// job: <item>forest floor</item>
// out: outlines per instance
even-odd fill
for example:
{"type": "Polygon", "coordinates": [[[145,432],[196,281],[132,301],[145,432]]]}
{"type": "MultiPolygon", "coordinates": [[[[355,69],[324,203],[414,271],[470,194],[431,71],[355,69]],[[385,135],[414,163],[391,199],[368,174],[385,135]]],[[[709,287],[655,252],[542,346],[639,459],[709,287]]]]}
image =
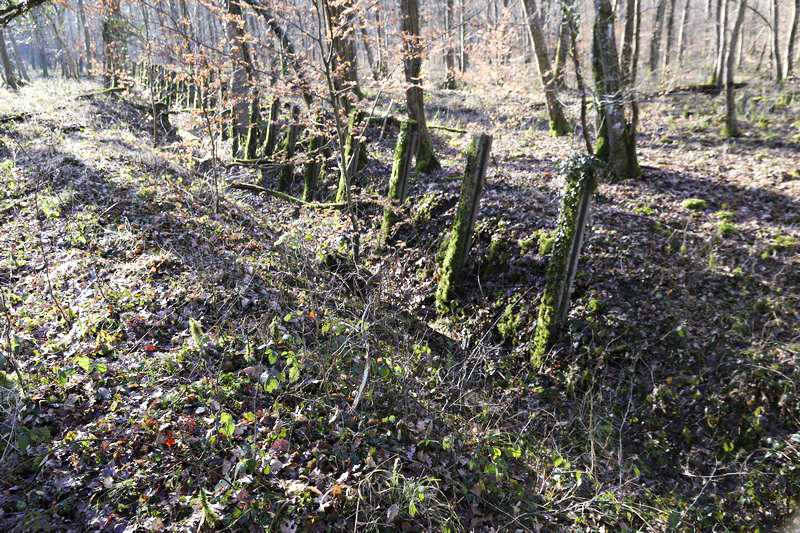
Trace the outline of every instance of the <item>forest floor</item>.
{"type": "MultiPolygon", "coordinates": [[[[358,209],[365,259],[357,269],[347,257],[351,222],[340,210],[301,206],[226,188],[234,180],[256,182],[250,169],[187,164],[186,149],[201,158],[209,153],[201,119],[184,113],[174,120],[185,131],[184,144],[153,148],[148,116],[119,95],[75,98],[95,84],[38,80],[15,95],[0,90],[0,293],[3,312],[0,387],[0,531],[192,531],[221,529],[291,531],[371,530],[434,531],[684,531],[773,530],[792,512],[800,492],[800,87],[746,88],[739,102],[744,136],[732,141],[721,136],[722,98],[695,94],[654,95],[642,99],[639,139],[642,179],[598,186],[566,328],[538,373],[527,362],[561,184],[558,165],[581,141],[548,137],[543,107],[512,96],[470,90],[428,93],[430,123],[494,134],[492,158],[470,258],[450,312],[440,318],[433,305],[438,250],[453,218],[469,135],[432,129],[444,170],[415,179],[393,242],[385,251],[377,248],[382,206],[368,201],[358,209]],[[370,370],[364,395],[352,409],[366,364],[370,370]],[[219,213],[214,213],[214,177],[220,188],[219,213]]],[[[356,197],[370,199],[386,193],[397,128],[375,124],[368,133],[371,162],[357,178],[356,197]]],[[[291,194],[303,186],[298,175],[291,194]]],[[[330,171],[327,192],[336,184],[330,171]]]]}

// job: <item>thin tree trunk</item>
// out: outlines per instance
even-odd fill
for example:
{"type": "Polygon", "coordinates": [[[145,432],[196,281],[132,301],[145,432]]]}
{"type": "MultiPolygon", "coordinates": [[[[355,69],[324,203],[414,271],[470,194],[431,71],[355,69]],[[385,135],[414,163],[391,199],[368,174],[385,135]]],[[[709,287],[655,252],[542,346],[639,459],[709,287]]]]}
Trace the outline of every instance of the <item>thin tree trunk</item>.
{"type": "Polygon", "coordinates": [[[571,129],[565,117],[562,106],[558,99],[557,89],[548,55],[544,37],[538,15],[535,0],[526,0],[524,6],[527,25],[534,47],[534,51],[540,76],[544,89],[549,118],[550,131],[553,136],[567,135],[571,129]]]}
{"type": "Polygon", "coordinates": [[[77,77],[77,67],[67,44],[64,40],[60,30],[59,26],[47,10],[42,10],[45,14],[53,29],[55,39],[62,51],[66,60],[68,77],[77,77]]]}
{"type": "Polygon", "coordinates": [[[17,81],[13,66],[8,55],[3,29],[0,27],[0,58],[2,61],[5,74],[5,81],[12,90],[16,91],[18,87],[17,81]]]}
{"type": "Polygon", "coordinates": [[[737,122],[734,94],[734,67],[736,43],[740,33],[745,13],[747,0],[740,0],[736,18],[730,39],[730,44],[727,59],[727,68],[725,85],[726,99],[726,109],[725,134],[732,137],[740,135],[740,133],[737,122]]]}
{"type": "Polygon", "coordinates": [[[462,73],[466,71],[467,65],[467,59],[465,37],[465,0],[460,0],[459,21],[459,69],[462,73]]]}
{"type": "Polygon", "coordinates": [[[566,88],[565,75],[568,50],[570,46],[570,42],[574,37],[571,32],[572,27],[570,20],[574,6],[574,0],[564,0],[561,10],[561,15],[559,29],[558,41],[555,58],[554,75],[554,80],[557,88],[566,88]]]}
{"type": "Polygon", "coordinates": [[[683,56],[685,52],[686,44],[686,31],[689,19],[690,5],[690,0],[686,0],[682,14],[681,19],[678,38],[678,64],[681,65],[683,60],[683,56]]]}
{"type": "Polygon", "coordinates": [[[30,78],[28,74],[27,69],[24,62],[19,54],[17,43],[13,31],[9,34],[13,52],[21,78],[27,82],[30,82],[30,78]]]}
{"type": "Polygon", "coordinates": [[[454,4],[454,0],[447,0],[445,14],[445,36],[446,44],[445,55],[446,77],[445,88],[450,89],[455,89],[455,51],[453,45],[454,4]]]}
{"type": "Polygon", "coordinates": [[[726,36],[727,32],[727,13],[728,11],[727,0],[721,0],[719,5],[718,18],[718,37],[719,41],[717,47],[718,53],[716,65],[712,78],[712,84],[720,88],[723,87],[725,78],[724,77],[727,40],[726,36]]]}
{"type": "Polygon", "coordinates": [[[441,166],[434,152],[430,135],[426,123],[422,86],[420,77],[422,57],[424,50],[420,32],[418,6],[418,0],[401,0],[401,29],[405,48],[404,71],[407,85],[406,96],[409,118],[417,123],[417,133],[419,137],[416,159],[416,172],[427,172],[441,169],[441,166]]]}
{"type": "Polygon", "coordinates": [[[630,81],[629,85],[632,86],[636,83],[641,47],[641,35],[640,31],[641,23],[641,0],[635,0],[636,4],[636,9],[634,31],[634,48],[631,68],[630,81]]]}
{"type": "Polygon", "coordinates": [[[793,65],[795,60],[794,53],[798,31],[798,27],[800,24],[800,0],[795,0],[793,6],[793,13],[786,44],[786,50],[785,57],[786,61],[785,72],[785,77],[787,78],[793,75],[793,65]]]}
{"type": "Polygon", "coordinates": [[[771,0],[770,4],[772,17],[771,40],[773,60],[773,64],[775,71],[775,78],[777,83],[781,83],[783,79],[783,73],[779,43],[779,13],[778,0],[771,0]]]}
{"type": "Polygon", "coordinates": [[[623,80],[627,85],[631,81],[632,59],[634,48],[634,34],[636,18],[636,5],[638,0],[626,0],[625,22],[621,50],[621,72],[623,80]]]}
{"type": "Polygon", "coordinates": [[[235,156],[238,152],[238,142],[246,137],[249,124],[250,98],[248,98],[249,84],[253,76],[253,68],[249,45],[246,39],[244,28],[241,24],[243,17],[241,6],[237,0],[228,0],[227,10],[229,17],[227,24],[227,33],[233,48],[234,62],[230,90],[233,101],[233,115],[232,130],[234,143],[232,152],[235,156]]]}
{"type": "Polygon", "coordinates": [[[651,40],[649,62],[649,69],[654,72],[658,68],[659,62],[659,54],[660,50],[662,33],[664,24],[664,17],[667,5],[667,0],[659,0],[657,6],[654,22],[653,36],[651,40]]]}
{"type": "Polygon", "coordinates": [[[369,37],[365,25],[359,22],[359,28],[362,39],[362,44],[364,48],[367,58],[368,66],[373,78],[376,82],[378,78],[374,55],[372,48],[369,42],[369,37]]]}
{"type": "Polygon", "coordinates": [[[91,50],[91,42],[89,28],[86,18],[85,10],[83,0],[77,0],[78,11],[80,18],[80,22],[82,26],[84,39],[85,51],[85,59],[87,63],[87,75],[91,78],[92,55],[91,50]]]}
{"type": "Polygon", "coordinates": [[[662,71],[666,71],[669,64],[673,48],[674,40],[674,24],[675,16],[676,0],[669,0],[669,8],[668,15],[666,19],[666,48],[663,61],[663,66],[662,71]]]}

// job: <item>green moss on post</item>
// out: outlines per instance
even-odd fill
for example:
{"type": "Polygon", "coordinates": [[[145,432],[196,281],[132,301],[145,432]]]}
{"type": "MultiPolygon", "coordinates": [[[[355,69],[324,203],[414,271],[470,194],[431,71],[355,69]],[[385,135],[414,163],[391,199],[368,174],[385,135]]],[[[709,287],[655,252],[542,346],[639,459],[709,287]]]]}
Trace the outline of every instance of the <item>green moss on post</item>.
{"type": "Polygon", "coordinates": [[[350,115],[348,123],[348,129],[344,155],[343,167],[353,169],[349,172],[341,173],[337,189],[336,202],[341,202],[345,201],[346,195],[346,188],[349,186],[348,179],[366,165],[366,152],[363,148],[363,144],[358,137],[358,129],[364,121],[364,113],[358,110],[354,110],[350,115]],[[356,154],[356,160],[352,162],[353,154],[356,154]]]}
{"type": "Polygon", "coordinates": [[[255,159],[256,157],[259,138],[260,122],[260,101],[257,95],[251,102],[251,110],[250,114],[245,147],[245,159],[255,159]]]}
{"type": "Polygon", "coordinates": [[[466,262],[471,243],[481,195],[493,137],[484,134],[474,137],[470,148],[467,154],[467,162],[462,184],[461,194],[454,221],[442,264],[440,281],[436,294],[436,304],[439,312],[443,312],[447,309],[453,286],[457,280],[466,262]]]}
{"type": "Polygon", "coordinates": [[[562,204],[554,237],[552,253],[546,272],[545,287],[539,310],[538,319],[531,354],[531,363],[537,368],[541,367],[544,355],[552,344],[569,308],[569,300],[573,282],[576,272],[592,195],[595,186],[593,157],[574,153],[567,161],[564,168],[566,182],[562,196],[562,204]]]}
{"type": "Polygon", "coordinates": [[[277,97],[272,99],[269,109],[266,131],[264,135],[264,142],[261,151],[261,157],[268,158],[274,154],[280,127],[278,120],[280,105],[280,101],[277,97]]]}
{"type": "Polygon", "coordinates": [[[385,209],[381,231],[381,243],[384,244],[388,239],[393,225],[396,219],[395,209],[399,208],[407,199],[408,179],[411,169],[411,165],[416,149],[417,138],[416,131],[416,123],[412,121],[404,121],[401,125],[394,154],[392,172],[389,184],[388,198],[392,204],[385,209]]]}
{"type": "Polygon", "coordinates": [[[316,193],[320,176],[322,172],[322,165],[321,161],[322,157],[322,148],[325,143],[325,138],[320,135],[311,135],[308,142],[307,155],[308,160],[306,163],[304,173],[304,185],[303,200],[307,202],[313,201],[316,193]]]}
{"type": "Polygon", "coordinates": [[[296,138],[300,127],[298,123],[300,110],[299,106],[293,106],[292,111],[292,121],[288,127],[286,136],[282,147],[282,151],[285,162],[281,167],[279,181],[278,190],[283,191],[287,190],[292,180],[294,173],[294,167],[292,160],[295,155],[296,138]]]}

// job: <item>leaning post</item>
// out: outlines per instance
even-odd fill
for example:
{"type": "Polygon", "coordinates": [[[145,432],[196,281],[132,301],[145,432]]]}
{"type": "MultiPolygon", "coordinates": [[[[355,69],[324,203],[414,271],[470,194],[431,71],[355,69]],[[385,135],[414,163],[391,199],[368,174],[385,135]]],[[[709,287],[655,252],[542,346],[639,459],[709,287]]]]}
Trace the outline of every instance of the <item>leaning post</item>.
{"type": "Polygon", "coordinates": [[[542,366],[544,355],[552,344],[569,310],[569,302],[587,223],[591,200],[596,184],[594,173],[595,169],[594,157],[584,154],[573,154],[568,159],[563,170],[566,180],[562,195],[562,199],[557,226],[555,231],[552,254],[545,274],[545,287],[540,305],[531,356],[531,362],[537,369],[542,366]]]}
{"type": "Polygon", "coordinates": [[[388,239],[397,216],[395,210],[402,206],[407,197],[408,183],[408,178],[412,167],[412,163],[416,150],[418,139],[416,128],[416,121],[402,121],[395,149],[391,176],[389,184],[388,197],[390,205],[385,208],[380,236],[381,244],[385,244],[388,239]]]}
{"type": "Polygon", "coordinates": [[[474,136],[470,149],[467,154],[467,161],[463,179],[460,197],[441,269],[441,276],[436,295],[436,304],[439,312],[445,311],[451,296],[453,286],[460,274],[466,262],[472,241],[472,236],[478,212],[480,198],[485,182],[485,175],[489,160],[489,156],[492,142],[492,136],[484,134],[474,136]]]}

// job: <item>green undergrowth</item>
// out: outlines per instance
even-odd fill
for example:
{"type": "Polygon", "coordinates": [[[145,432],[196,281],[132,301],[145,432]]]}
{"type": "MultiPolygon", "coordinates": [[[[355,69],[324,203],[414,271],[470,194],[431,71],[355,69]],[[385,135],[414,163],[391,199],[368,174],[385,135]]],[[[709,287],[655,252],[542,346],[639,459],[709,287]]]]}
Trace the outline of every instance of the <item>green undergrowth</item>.
{"type": "MultiPolygon", "coordinates": [[[[798,239],[792,227],[753,229],[753,217],[737,205],[706,213],[662,207],[705,192],[691,189],[676,198],[654,192],[629,221],[630,199],[602,185],[567,317],[538,372],[528,364],[547,263],[553,251],[555,214],[522,221],[510,204],[479,219],[454,311],[438,320],[433,309],[437,239],[451,225],[444,213],[453,203],[447,190],[412,190],[408,219],[398,223],[397,249],[374,253],[380,210],[364,211],[364,260],[358,267],[350,260],[347,222],[338,212],[307,209],[226,191],[216,213],[210,180],[151,149],[148,138],[124,151],[113,142],[93,143],[76,134],[35,137],[42,124],[23,124],[3,143],[43,143],[47,156],[8,156],[0,171],[13,185],[3,198],[5,251],[1,258],[2,305],[13,333],[0,361],[0,529],[24,531],[80,529],[338,531],[477,531],[481,530],[652,531],[769,530],[792,509],[800,487],[797,298],[789,277],[798,239]]],[[[92,133],[102,139],[134,143],[133,128],[118,120],[112,128],[94,123],[92,133]]],[[[94,103],[86,102],[73,112],[92,114],[94,103]]]]}

